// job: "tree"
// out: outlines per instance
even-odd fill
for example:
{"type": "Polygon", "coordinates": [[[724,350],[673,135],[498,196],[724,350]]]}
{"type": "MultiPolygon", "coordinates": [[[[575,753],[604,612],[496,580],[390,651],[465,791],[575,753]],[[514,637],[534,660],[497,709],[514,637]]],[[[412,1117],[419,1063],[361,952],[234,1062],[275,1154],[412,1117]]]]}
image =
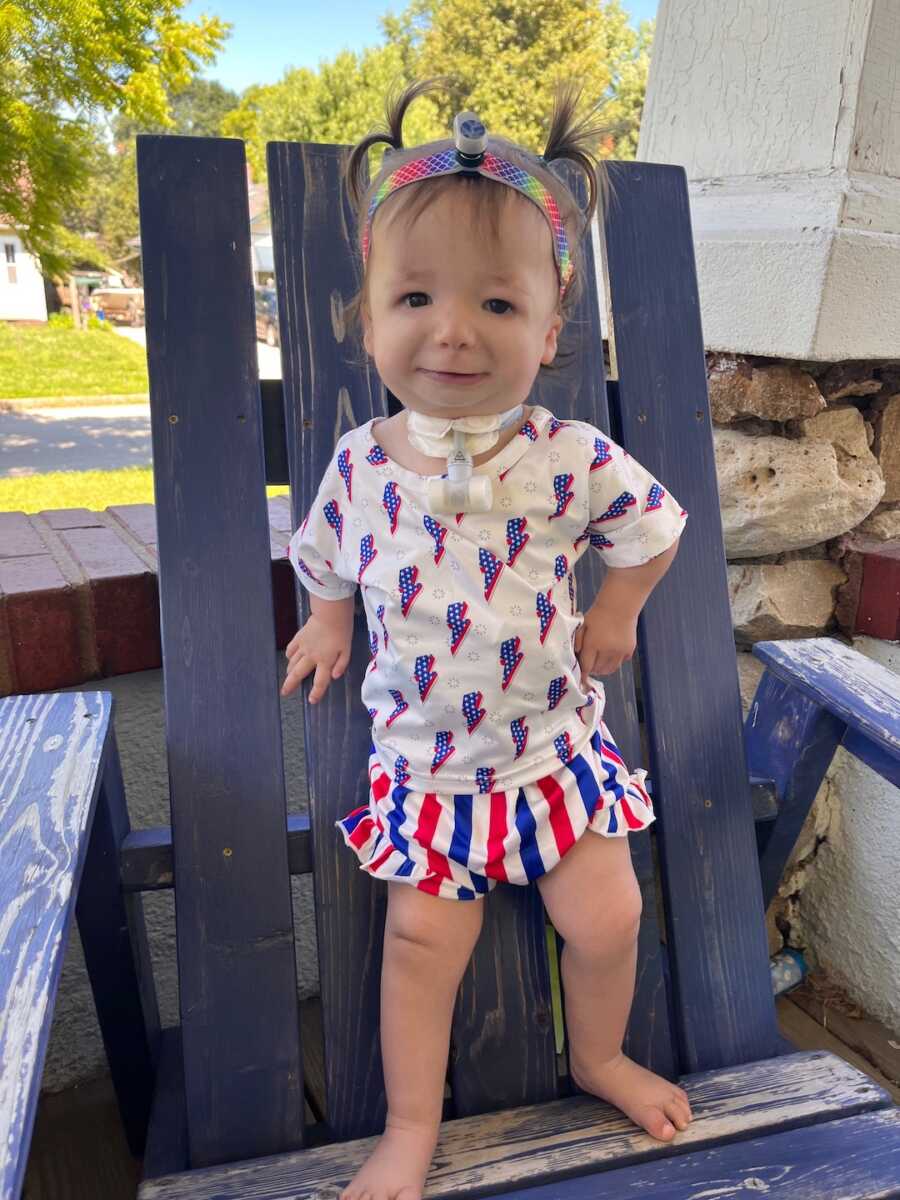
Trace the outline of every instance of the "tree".
{"type": "Polygon", "coordinates": [[[455,113],[467,107],[479,113],[489,128],[536,151],[541,149],[554,86],[559,79],[576,79],[584,86],[585,100],[610,127],[610,135],[601,152],[616,157],[634,158],[645,89],[653,25],[647,21],[635,32],[618,0],[414,0],[402,14],[381,19],[386,37],[400,48],[406,66],[420,76],[451,75],[454,82],[445,95],[434,93],[443,132],[448,130],[455,113]]]}
{"type": "Polygon", "coordinates": [[[40,257],[47,273],[62,272],[71,257],[70,240],[61,228],[65,209],[76,204],[96,165],[97,142],[92,120],[99,110],[122,113],[141,122],[172,126],[167,89],[182,92],[200,65],[213,60],[230,27],[216,18],[202,17],[194,23],[181,20],[178,14],[185,0],[5,0],[0,6],[0,214],[21,231],[26,246],[40,257]]]}
{"type": "MultiPolygon", "coordinates": [[[[618,0],[413,0],[401,15],[380,18],[387,44],[357,54],[347,51],[313,70],[292,70],[277,84],[250,87],[243,95],[240,106],[225,118],[221,132],[246,140],[248,158],[256,178],[265,176],[265,143],[280,140],[353,143],[382,121],[387,90],[427,76],[447,76],[449,63],[454,82],[445,94],[437,92],[419,98],[410,109],[404,124],[405,139],[411,143],[448,136],[454,113],[468,107],[478,111],[490,129],[535,150],[541,149],[556,79],[578,77],[584,86],[586,105],[596,108],[611,129],[600,153],[625,158],[634,158],[646,84],[653,24],[645,21],[635,32],[618,0]]],[[[373,153],[373,167],[380,159],[380,151],[373,153]]]]}

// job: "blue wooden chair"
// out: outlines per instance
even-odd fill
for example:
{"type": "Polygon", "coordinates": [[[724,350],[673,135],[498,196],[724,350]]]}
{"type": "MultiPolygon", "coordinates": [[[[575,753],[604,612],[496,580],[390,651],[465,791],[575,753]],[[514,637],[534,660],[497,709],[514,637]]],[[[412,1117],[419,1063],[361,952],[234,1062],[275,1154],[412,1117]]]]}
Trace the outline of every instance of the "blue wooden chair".
{"type": "MultiPolygon", "coordinates": [[[[346,334],[343,306],[360,284],[340,177],[347,146],[271,144],[268,159],[283,360],[283,394],[258,386],[244,152],[239,140],[138,138],[172,829],[129,832],[121,791],[109,694],[15,697],[2,702],[2,772],[5,912],[27,894],[63,933],[82,872],[78,913],[113,1074],[134,1151],[144,1155],[141,1199],[334,1197],[365,1157],[385,1118],[378,1040],[378,989],[386,886],[361,875],[332,822],[365,795],[369,727],[358,689],[370,654],[360,614],[351,667],[317,706],[303,705],[311,816],[286,820],[278,689],[285,670],[273,636],[272,548],[264,484],[291,481],[294,528],[307,510],[338,435],[392,404],[346,334]],[[321,1119],[305,1119],[302,1040],[296,991],[290,875],[313,872],[321,983],[326,1093],[321,1119]],[[159,1032],[140,916],[141,891],[175,886],[181,1026],[159,1032]],[[72,822],[60,817],[57,763],[66,764],[72,822]],[[69,839],[60,856],[52,832],[69,839]]],[[[617,197],[603,228],[613,370],[605,381],[593,261],[571,341],[578,358],[566,378],[537,388],[535,400],[606,429],[669,486],[692,515],[676,561],[643,610],[639,631],[644,746],[631,666],[606,681],[609,722],[628,762],[649,765],[658,823],[630,843],[644,898],[637,987],[625,1052],[688,1090],[695,1121],[669,1145],[654,1141],[609,1105],[571,1093],[556,1051],[544,916],[536,890],[499,886],[487,902],[485,928],[457,998],[445,1120],[426,1195],[578,1200],[641,1195],[885,1197],[900,1187],[900,1109],[866,1076],[829,1052],[797,1053],[778,1033],[763,912],[837,743],[900,783],[900,705],[896,678],[832,638],[757,645],[767,669],[742,729],[685,175],[676,167],[625,162],[611,166],[617,197]]],[[[42,1001],[22,1078],[29,1099],[9,1110],[5,1196],[15,1196],[30,1130],[61,946],[55,933],[51,954],[0,957],[6,1030],[25,1019],[22,979],[36,962],[42,1001]]],[[[599,557],[585,555],[578,567],[581,589],[600,585],[599,557]]],[[[0,924],[4,951],[22,944],[23,925],[0,924]]]]}

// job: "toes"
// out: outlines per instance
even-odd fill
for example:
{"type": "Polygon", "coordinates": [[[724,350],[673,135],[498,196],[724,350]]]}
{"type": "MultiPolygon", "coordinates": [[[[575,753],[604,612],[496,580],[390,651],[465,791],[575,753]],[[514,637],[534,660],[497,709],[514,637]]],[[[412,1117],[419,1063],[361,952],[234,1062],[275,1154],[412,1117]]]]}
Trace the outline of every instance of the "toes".
{"type": "Polygon", "coordinates": [[[683,1102],[676,1098],[663,1106],[665,1114],[676,1128],[680,1130],[686,1129],[690,1121],[690,1117],[686,1111],[683,1102]]]}

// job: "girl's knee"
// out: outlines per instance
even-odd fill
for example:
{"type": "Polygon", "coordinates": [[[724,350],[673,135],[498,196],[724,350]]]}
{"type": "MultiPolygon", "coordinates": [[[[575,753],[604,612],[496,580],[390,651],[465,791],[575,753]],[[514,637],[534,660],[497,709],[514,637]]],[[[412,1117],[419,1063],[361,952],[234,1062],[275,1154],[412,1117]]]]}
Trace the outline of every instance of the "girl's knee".
{"type": "Polygon", "coordinates": [[[588,957],[616,956],[627,953],[637,941],[642,913],[642,899],[639,886],[635,883],[633,887],[627,885],[598,911],[592,904],[569,911],[563,915],[557,927],[566,944],[571,946],[574,953],[588,957]]]}
{"type": "Polygon", "coordinates": [[[483,918],[483,900],[460,901],[443,899],[426,894],[407,884],[391,884],[389,888],[389,899],[385,935],[396,949],[404,953],[440,959],[456,953],[469,955],[480,932],[483,918]]]}

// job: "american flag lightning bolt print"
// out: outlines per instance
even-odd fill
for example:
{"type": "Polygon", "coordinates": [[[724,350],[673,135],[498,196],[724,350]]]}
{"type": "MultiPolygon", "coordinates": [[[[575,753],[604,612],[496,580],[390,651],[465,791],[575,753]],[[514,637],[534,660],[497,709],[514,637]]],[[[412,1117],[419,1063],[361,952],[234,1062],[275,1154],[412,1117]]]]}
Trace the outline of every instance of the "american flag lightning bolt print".
{"type": "Polygon", "coordinates": [[[625,514],[628,510],[637,504],[637,498],[631,493],[625,490],[613,501],[604,513],[597,517],[590,520],[593,525],[604,521],[615,519],[625,514]]]}
{"type": "Polygon", "coordinates": [[[453,602],[448,606],[446,622],[450,632],[450,644],[451,654],[455,655],[472,623],[466,615],[468,607],[467,602],[453,602]]]}
{"type": "Polygon", "coordinates": [[[374,537],[372,533],[367,533],[361,540],[360,544],[359,563],[359,567],[357,577],[357,583],[361,582],[363,574],[375,559],[378,555],[378,551],[374,544],[374,537]]]}
{"type": "Polygon", "coordinates": [[[511,735],[515,750],[514,758],[519,759],[524,752],[527,745],[529,733],[525,716],[513,720],[510,725],[511,735]]]}
{"type": "Polygon", "coordinates": [[[543,646],[557,612],[557,607],[551,601],[552,589],[546,593],[538,592],[536,596],[536,612],[539,622],[539,641],[543,646]]]}
{"type": "Polygon", "coordinates": [[[482,691],[474,691],[464,694],[462,701],[462,713],[466,721],[467,732],[471,735],[481,722],[486,714],[486,709],[481,707],[483,696],[482,691]]]}
{"type": "Polygon", "coordinates": [[[444,554],[444,543],[448,532],[446,528],[429,515],[425,514],[423,518],[424,527],[434,540],[434,553],[433,558],[435,565],[439,564],[444,554]]]}
{"type": "Polygon", "coordinates": [[[567,693],[568,690],[565,676],[558,676],[551,680],[547,692],[548,706],[549,710],[555,709],[567,693]]]}
{"type": "Polygon", "coordinates": [[[431,768],[431,775],[435,774],[449,759],[455,751],[453,744],[453,731],[437,731],[434,743],[434,750],[431,768]]]}
{"type": "Polygon", "coordinates": [[[479,551],[479,567],[483,576],[485,600],[490,600],[497,582],[503,569],[503,563],[490,551],[480,546],[479,551]]]}
{"type": "Polygon", "coordinates": [[[395,706],[393,710],[386,720],[386,724],[389,728],[397,718],[408,710],[409,706],[401,691],[397,689],[388,689],[391,696],[394,701],[395,706]]]}
{"type": "Polygon", "coordinates": [[[594,438],[594,449],[595,453],[589,469],[592,472],[603,467],[612,462],[612,456],[610,450],[609,443],[600,438],[594,438]]]}
{"type": "Polygon", "coordinates": [[[562,473],[555,476],[553,482],[556,501],[556,511],[548,515],[548,520],[553,520],[564,515],[574,497],[574,493],[571,488],[574,477],[572,473],[562,473]]]}
{"type": "Polygon", "coordinates": [[[508,549],[507,565],[512,566],[530,538],[530,534],[526,533],[527,518],[522,517],[508,519],[507,524],[506,540],[508,549]]]}
{"type": "Polygon", "coordinates": [[[373,443],[366,455],[366,461],[375,466],[380,466],[387,465],[389,460],[382,448],[378,443],[373,443]]]}
{"type": "Polygon", "coordinates": [[[438,677],[437,672],[433,670],[434,654],[416,656],[414,672],[414,679],[418,687],[420,700],[424,701],[438,677]]]}
{"type": "Polygon", "coordinates": [[[517,635],[502,642],[500,649],[499,660],[503,670],[501,688],[506,691],[524,657],[524,653],[520,651],[521,638],[517,635]]]}
{"type": "Polygon", "coordinates": [[[396,481],[389,481],[385,486],[383,494],[382,504],[388,516],[391,535],[396,533],[398,522],[398,518],[402,502],[401,498],[398,493],[396,481]]]}
{"type": "Polygon", "coordinates": [[[338,470],[344,482],[348,503],[352,503],[352,480],[353,466],[350,460],[350,449],[344,449],[338,454],[337,459],[338,470]]]}
{"type": "Polygon", "coordinates": [[[418,580],[418,566],[408,566],[401,569],[399,573],[399,591],[401,602],[401,610],[404,617],[408,617],[412,605],[423,590],[423,586],[418,580]]]}
{"type": "Polygon", "coordinates": [[[338,502],[332,499],[326,502],[324,506],[324,513],[327,523],[334,531],[336,535],[338,546],[342,547],[343,523],[343,517],[339,510],[338,502]]]}

